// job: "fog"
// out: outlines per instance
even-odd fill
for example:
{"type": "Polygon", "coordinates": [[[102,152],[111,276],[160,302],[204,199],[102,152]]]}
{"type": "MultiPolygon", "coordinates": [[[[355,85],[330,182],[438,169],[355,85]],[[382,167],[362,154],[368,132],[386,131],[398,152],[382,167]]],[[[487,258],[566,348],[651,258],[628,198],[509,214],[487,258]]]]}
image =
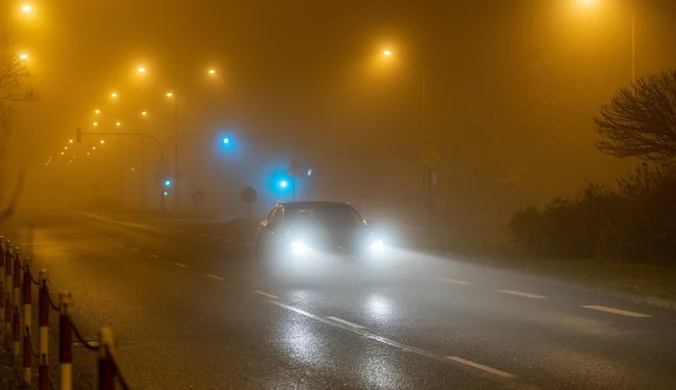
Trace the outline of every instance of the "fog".
{"type": "MultiPolygon", "coordinates": [[[[40,95],[40,101],[18,104],[5,181],[9,188],[20,168],[27,171],[27,184],[21,200],[21,209],[84,207],[93,202],[131,209],[145,208],[158,209],[165,189],[167,210],[174,211],[175,187],[178,183],[179,211],[244,217],[247,209],[238,196],[245,186],[256,188],[259,198],[252,208],[260,216],[278,199],[325,199],[351,201],[363,214],[423,225],[427,217],[427,170],[419,153],[431,143],[442,156],[433,169],[432,203],[434,224],[456,227],[500,225],[519,205],[542,204],[557,196],[571,196],[590,180],[611,184],[637,162],[606,157],[595,149],[591,116],[614,90],[632,81],[631,28],[632,12],[629,1],[600,1],[588,6],[572,0],[397,1],[265,1],[251,2],[203,0],[198,2],[134,1],[33,1],[34,16],[19,16],[15,0],[0,2],[5,23],[16,48],[30,53],[31,84],[40,95]],[[179,160],[177,176],[170,189],[154,183],[161,150],[152,139],[128,134],[145,132],[165,144],[175,133],[175,97],[178,101],[179,160]],[[296,160],[305,178],[285,179],[290,161],[296,160]],[[201,189],[205,197],[197,209],[190,194],[201,189]],[[75,128],[83,128],[82,144],[75,141],[75,128]],[[100,135],[93,132],[124,133],[128,135],[100,135]]],[[[671,67],[676,63],[674,46],[676,5],[672,0],[635,1],[636,77],[671,67]]],[[[174,145],[169,143],[165,151],[169,172],[174,167],[174,145]]]]}

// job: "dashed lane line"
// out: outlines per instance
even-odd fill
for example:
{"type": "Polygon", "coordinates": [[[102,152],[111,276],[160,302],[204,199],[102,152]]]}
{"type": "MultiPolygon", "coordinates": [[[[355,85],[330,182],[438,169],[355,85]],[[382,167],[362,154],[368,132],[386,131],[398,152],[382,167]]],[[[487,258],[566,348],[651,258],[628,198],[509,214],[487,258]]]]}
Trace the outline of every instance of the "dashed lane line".
{"type": "Polygon", "coordinates": [[[456,362],[467,365],[476,369],[507,379],[513,379],[517,376],[494,368],[490,367],[468,360],[455,356],[447,356],[445,357],[456,362]]]}
{"type": "Polygon", "coordinates": [[[160,257],[157,255],[154,254],[150,255],[150,257],[158,259],[160,257]]]}
{"type": "Polygon", "coordinates": [[[325,318],[327,318],[329,319],[340,323],[357,329],[364,329],[365,327],[342,319],[337,317],[329,316],[325,318]]]}
{"type": "Polygon", "coordinates": [[[548,299],[548,297],[540,295],[533,294],[512,290],[498,290],[496,291],[505,294],[523,297],[534,299],[548,299]]]}
{"type": "Polygon", "coordinates": [[[265,296],[272,299],[279,299],[279,297],[275,295],[259,290],[253,290],[254,293],[265,296]]]}
{"type": "Polygon", "coordinates": [[[453,284],[464,285],[468,285],[471,283],[469,282],[460,280],[449,278],[436,278],[436,280],[440,282],[453,284]]]}
{"type": "Polygon", "coordinates": [[[206,276],[213,279],[218,280],[223,280],[223,278],[216,275],[210,274],[205,274],[205,276],[206,276]]]}
{"type": "Polygon", "coordinates": [[[649,318],[653,316],[640,313],[633,312],[612,308],[603,306],[591,305],[587,305],[585,306],[581,306],[588,309],[606,312],[614,314],[632,317],[637,318],[649,318]]]}
{"type": "Polygon", "coordinates": [[[186,265],[182,263],[175,262],[174,265],[179,266],[177,267],[187,268],[187,265],[186,265]]]}
{"type": "Polygon", "coordinates": [[[218,240],[222,239],[222,237],[218,236],[212,236],[212,238],[218,240]]]}
{"type": "Polygon", "coordinates": [[[133,251],[137,251],[137,252],[141,250],[138,248],[133,247],[131,248],[133,251]]]}

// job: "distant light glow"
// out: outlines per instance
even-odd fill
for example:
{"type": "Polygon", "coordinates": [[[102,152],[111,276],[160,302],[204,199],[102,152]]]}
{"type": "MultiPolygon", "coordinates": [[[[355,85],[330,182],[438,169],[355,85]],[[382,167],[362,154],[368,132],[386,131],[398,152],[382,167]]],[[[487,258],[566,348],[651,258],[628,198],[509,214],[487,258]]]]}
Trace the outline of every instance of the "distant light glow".
{"type": "Polygon", "coordinates": [[[174,95],[172,94],[174,93],[170,92],[166,94],[167,97],[171,97],[174,95]]]}
{"type": "Polygon", "coordinates": [[[121,126],[121,122],[116,122],[116,126],[119,126],[117,127],[121,126]]]}
{"type": "Polygon", "coordinates": [[[307,176],[311,176],[312,174],[312,169],[308,169],[307,174],[307,176]]]}
{"type": "Polygon", "coordinates": [[[115,98],[119,95],[117,93],[113,93],[110,95],[114,98],[115,98]]]}
{"type": "Polygon", "coordinates": [[[90,152],[87,152],[86,155],[89,156],[90,154],[90,152]]]}
{"type": "Polygon", "coordinates": [[[280,187],[285,188],[288,186],[288,182],[284,180],[280,182],[280,187]]]}
{"type": "Polygon", "coordinates": [[[100,114],[101,111],[98,109],[96,109],[95,112],[96,114],[100,114]]]}
{"type": "Polygon", "coordinates": [[[146,111],[142,111],[141,114],[142,116],[146,116],[147,114],[147,112],[146,111]]]}
{"type": "Polygon", "coordinates": [[[216,73],[216,70],[212,69],[211,69],[207,71],[209,72],[208,73],[212,75],[216,73]]]}
{"type": "Polygon", "coordinates": [[[228,144],[230,143],[230,139],[228,137],[224,137],[226,138],[223,138],[223,142],[224,144],[228,144]]]}
{"type": "Polygon", "coordinates": [[[65,148],[64,146],[64,150],[67,150],[68,149],[67,145],[65,148]]]}
{"type": "Polygon", "coordinates": [[[32,10],[32,6],[27,4],[21,7],[21,10],[25,13],[30,13],[32,10]]]}
{"type": "Polygon", "coordinates": [[[172,183],[171,180],[167,180],[164,182],[165,186],[171,186],[172,183]]]}
{"type": "Polygon", "coordinates": [[[93,122],[93,126],[98,126],[98,122],[93,122]]]}
{"type": "Polygon", "coordinates": [[[26,60],[28,59],[28,55],[24,53],[23,53],[19,55],[19,58],[22,60],[26,60]]]}
{"type": "Polygon", "coordinates": [[[131,171],[134,172],[135,170],[134,166],[133,168],[132,166],[131,171]]]}
{"type": "Polygon", "coordinates": [[[62,155],[64,155],[64,152],[59,153],[62,155]]]}
{"type": "Polygon", "coordinates": [[[164,196],[167,196],[168,194],[167,190],[166,192],[165,190],[163,193],[164,196]]]}
{"type": "Polygon", "coordinates": [[[105,140],[100,140],[100,144],[104,144],[105,142],[105,140]]]}
{"type": "Polygon", "coordinates": [[[139,67],[138,70],[139,73],[143,73],[147,70],[143,67],[139,67]]]}
{"type": "Polygon", "coordinates": [[[386,56],[391,56],[392,54],[393,53],[389,50],[386,50],[382,53],[386,56]]]}
{"type": "Polygon", "coordinates": [[[72,138],[71,140],[70,138],[69,143],[71,143],[72,145],[73,141],[72,138]]]}
{"type": "Polygon", "coordinates": [[[96,150],[96,147],[94,146],[93,145],[92,150],[96,150]]]}

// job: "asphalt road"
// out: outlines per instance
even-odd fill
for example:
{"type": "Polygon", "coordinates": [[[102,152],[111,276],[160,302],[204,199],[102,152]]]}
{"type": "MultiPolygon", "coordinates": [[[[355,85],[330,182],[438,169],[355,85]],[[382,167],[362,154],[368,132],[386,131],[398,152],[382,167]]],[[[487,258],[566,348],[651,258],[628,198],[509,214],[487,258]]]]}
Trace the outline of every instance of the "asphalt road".
{"type": "MultiPolygon", "coordinates": [[[[205,221],[130,220],[96,215],[43,214],[16,218],[17,229],[10,230],[25,251],[32,251],[38,268],[48,269],[54,294],[67,289],[73,296],[73,319],[87,340],[95,340],[99,325],[112,325],[117,343],[116,355],[121,370],[130,386],[137,389],[310,389],[325,388],[502,389],[676,389],[676,315],[672,311],[506,271],[480,267],[393,248],[370,270],[341,270],[317,279],[266,280],[255,275],[251,235],[238,225],[205,221]],[[36,225],[32,239],[23,227],[29,219],[36,225]]],[[[91,388],[95,377],[95,355],[76,346],[76,367],[79,388],[91,388]]]]}

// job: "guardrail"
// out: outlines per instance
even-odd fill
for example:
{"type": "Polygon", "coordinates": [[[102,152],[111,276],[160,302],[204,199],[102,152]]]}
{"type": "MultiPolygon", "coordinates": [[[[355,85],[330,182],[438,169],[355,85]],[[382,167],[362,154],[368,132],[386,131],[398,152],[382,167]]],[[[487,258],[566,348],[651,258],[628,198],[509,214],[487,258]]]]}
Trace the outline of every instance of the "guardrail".
{"type": "Polygon", "coordinates": [[[98,352],[98,390],[115,390],[117,382],[125,390],[129,388],[118,368],[114,355],[114,341],[112,329],[108,327],[101,327],[98,334],[98,345],[93,345],[84,339],[70,317],[71,293],[61,292],[57,305],[50,295],[47,271],[42,269],[37,280],[32,273],[32,260],[28,257],[22,257],[17,247],[3,237],[0,237],[0,298],[0,319],[0,323],[5,322],[4,333],[5,343],[11,350],[17,377],[24,387],[30,388],[32,384],[34,360],[38,360],[38,389],[42,390],[55,389],[49,374],[49,345],[50,329],[49,318],[51,310],[59,314],[58,330],[58,343],[60,375],[60,390],[73,390],[73,335],[88,350],[98,352]],[[37,353],[34,347],[32,315],[33,315],[32,298],[33,287],[38,289],[38,308],[39,348],[37,353]]]}

